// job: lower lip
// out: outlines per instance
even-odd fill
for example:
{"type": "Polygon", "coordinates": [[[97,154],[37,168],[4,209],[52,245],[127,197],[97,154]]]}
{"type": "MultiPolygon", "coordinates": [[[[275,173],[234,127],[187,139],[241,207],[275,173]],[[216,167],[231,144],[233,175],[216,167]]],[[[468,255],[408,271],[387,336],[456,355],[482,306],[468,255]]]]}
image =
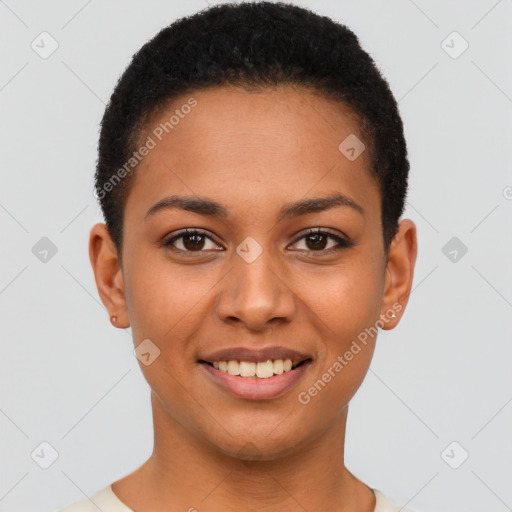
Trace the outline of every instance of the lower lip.
{"type": "Polygon", "coordinates": [[[276,398],[290,390],[299,380],[307,370],[312,363],[309,361],[304,363],[295,369],[268,378],[248,377],[237,376],[218,370],[206,363],[200,363],[200,365],[214,380],[218,384],[223,388],[235,395],[241,398],[251,400],[262,400],[276,398]]]}

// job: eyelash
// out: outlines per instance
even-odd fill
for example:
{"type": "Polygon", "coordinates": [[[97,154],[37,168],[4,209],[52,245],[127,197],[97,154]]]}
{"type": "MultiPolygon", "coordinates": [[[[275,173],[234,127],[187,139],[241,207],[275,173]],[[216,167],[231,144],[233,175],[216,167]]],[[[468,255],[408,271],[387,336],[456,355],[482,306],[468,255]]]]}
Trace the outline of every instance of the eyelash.
{"type": "MultiPolygon", "coordinates": [[[[301,237],[295,240],[294,245],[301,240],[313,235],[326,235],[327,237],[336,241],[338,245],[325,250],[320,250],[316,251],[312,250],[308,250],[305,252],[314,253],[319,253],[322,255],[334,253],[347,248],[353,247],[355,244],[340,236],[320,228],[310,228],[301,237]]],[[[166,240],[164,240],[163,245],[176,251],[188,254],[200,254],[208,251],[198,250],[200,251],[192,251],[180,249],[173,247],[174,242],[187,236],[199,235],[204,237],[216,244],[215,240],[202,231],[195,229],[187,229],[166,240]]]]}

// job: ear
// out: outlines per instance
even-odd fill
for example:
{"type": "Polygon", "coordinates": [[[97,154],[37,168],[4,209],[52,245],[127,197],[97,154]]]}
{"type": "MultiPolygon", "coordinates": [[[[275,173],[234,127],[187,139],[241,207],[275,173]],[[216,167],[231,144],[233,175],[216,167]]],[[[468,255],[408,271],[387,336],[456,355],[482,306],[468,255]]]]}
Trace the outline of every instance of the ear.
{"type": "Polygon", "coordinates": [[[400,319],[404,312],[410,296],[417,254],[417,236],[416,227],[413,221],[409,219],[404,219],[399,222],[399,226],[396,234],[390,246],[387,263],[384,289],[381,304],[381,315],[382,329],[387,330],[393,329],[399,323],[400,319]],[[396,316],[392,317],[394,311],[396,316]]]}
{"type": "Polygon", "coordinates": [[[95,278],[96,285],[101,299],[110,315],[117,315],[116,327],[124,328],[129,327],[129,321],[127,313],[125,294],[124,280],[120,263],[117,251],[106,226],[103,222],[94,225],[90,232],[89,243],[89,256],[95,278]]]}

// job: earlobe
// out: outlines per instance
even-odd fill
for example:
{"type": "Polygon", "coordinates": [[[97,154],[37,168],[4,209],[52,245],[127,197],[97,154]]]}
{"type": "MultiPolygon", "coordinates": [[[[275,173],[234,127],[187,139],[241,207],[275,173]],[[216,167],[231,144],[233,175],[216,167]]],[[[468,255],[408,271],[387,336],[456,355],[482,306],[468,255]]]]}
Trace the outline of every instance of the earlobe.
{"type": "Polygon", "coordinates": [[[381,305],[381,311],[380,320],[382,325],[382,329],[387,330],[393,329],[398,324],[408,302],[411,291],[417,254],[417,241],[416,226],[412,220],[408,219],[404,219],[399,222],[399,228],[391,244],[389,252],[388,261],[386,269],[385,287],[381,305]]]}
{"type": "Polygon", "coordinates": [[[95,279],[99,295],[111,318],[114,316],[116,320],[114,326],[124,328],[129,327],[124,289],[124,279],[121,271],[121,267],[117,251],[105,223],[98,223],[91,228],[89,239],[89,256],[95,279]]]}

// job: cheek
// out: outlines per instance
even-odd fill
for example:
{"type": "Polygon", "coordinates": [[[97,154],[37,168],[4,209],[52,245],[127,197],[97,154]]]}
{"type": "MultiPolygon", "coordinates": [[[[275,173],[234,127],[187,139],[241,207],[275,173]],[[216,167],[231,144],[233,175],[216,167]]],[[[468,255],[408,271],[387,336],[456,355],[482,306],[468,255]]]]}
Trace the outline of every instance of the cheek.
{"type": "Polygon", "coordinates": [[[369,367],[374,351],[376,330],[371,329],[379,315],[378,286],[370,271],[365,275],[359,275],[355,278],[342,271],[337,278],[332,277],[324,283],[321,293],[311,294],[309,306],[314,309],[316,326],[321,346],[318,356],[318,365],[298,392],[298,402],[309,409],[314,417],[332,422],[346,407],[364,379],[369,367]]]}
{"type": "Polygon", "coordinates": [[[348,403],[365,377],[373,355],[377,330],[375,324],[380,312],[380,283],[378,275],[378,269],[363,257],[350,259],[342,268],[330,269],[325,274],[301,280],[301,294],[304,298],[305,313],[308,309],[315,313],[309,315],[317,333],[321,346],[318,356],[318,365],[315,372],[310,377],[305,388],[300,390],[305,393],[303,402],[310,400],[318,414],[332,414],[325,411],[341,411],[348,403]]]}
{"type": "Polygon", "coordinates": [[[326,336],[326,343],[330,352],[344,350],[344,345],[357,336],[361,331],[373,324],[379,318],[380,308],[380,291],[381,285],[373,268],[362,261],[356,262],[355,261],[336,269],[331,269],[323,277],[302,281],[302,293],[307,301],[306,306],[314,311],[320,322],[322,334],[326,336]]]}
{"type": "Polygon", "coordinates": [[[215,272],[198,272],[195,265],[178,267],[163,256],[157,255],[149,262],[147,258],[138,263],[134,255],[128,263],[126,274],[129,278],[125,287],[127,306],[135,345],[147,338],[151,339],[163,353],[173,351],[174,357],[178,348],[181,355],[186,357],[187,339],[199,328],[207,313],[205,308],[209,302],[208,298],[212,293],[221,277],[215,272]]]}

